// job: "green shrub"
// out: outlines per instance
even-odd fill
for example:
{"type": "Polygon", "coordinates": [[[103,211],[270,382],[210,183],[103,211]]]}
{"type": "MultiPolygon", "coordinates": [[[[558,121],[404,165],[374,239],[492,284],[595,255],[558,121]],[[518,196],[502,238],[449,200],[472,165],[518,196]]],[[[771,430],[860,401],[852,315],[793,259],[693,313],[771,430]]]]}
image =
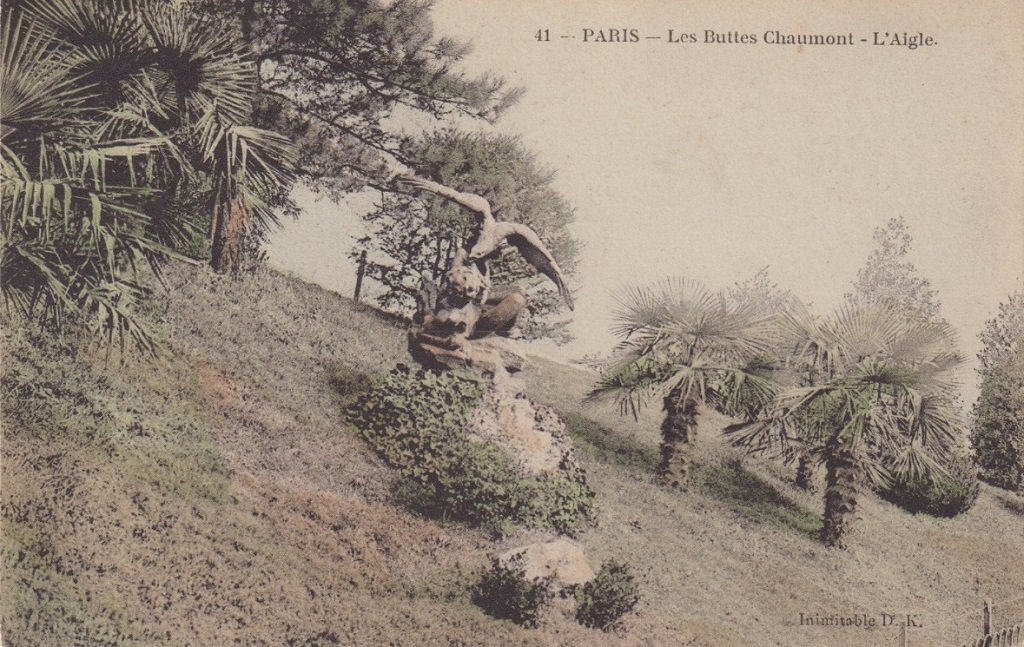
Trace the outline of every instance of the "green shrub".
{"type": "Polygon", "coordinates": [[[444,464],[433,463],[431,467],[420,470],[416,468],[402,470],[404,477],[399,485],[398,500],[413,509],[430,517],[463,521],[487,527],[500,536],[507,534],[512,523],[526,521],[522,515],[523,502],[526,498],[525,485],[514,471],[507,455],[496,446],[456,441],[453,446],[445,449],[444,464]]]}
{"type": "Polygon", "coordinates": [[[977,498],[979,491],[979,486],[969,459],[962,457],[957,457],[947,466],[948,476],[909,478],[897,478],[887,487],[880,488],[879,492],[884,499],[912,513],[923,513],[939,517],[954,517],[970,509],[977,498]]]}
{"type": "Polygon", "coordinates": [[[502,564],[498,560],[494,560],[490,569],[484,572],[480,580],[474,587],[472,593],[472,601],[491,616],[502,619],[509,619],[523,626],[536,627],[543,608],[552,598],[551,585],[553,577],[526,579],[523,567],[514,557],[508,564],[502,564]]]}
{"type": "Polygon", "coordinates": [[[577,601],[576,618],[582,624],[588,627],[608,630],[623,616],[633,610],[639,601],[639,587],[627,564],[621,564],[612,560],[603,564],[595,578],[577,589],[576,597],[577,601]]]}
{"type": "Polygon", "coordinates": [[[349,418],[359,434],[393,467],[403,475],[396,497],[410,508],[433,517],[463,521],[487,527],[499,535],[506,534],[511,524],[523,524],[573,535],[594,517],[594,495],[580,470],[539,479],[520,476],[507,453],[498,446],[470,441],[465,431],[468,416],[483,394],[484,384],[473,374],[457,372],[430,372],[400,367],[391,372],[360,397],[349,409],[349,418]]]}
{"type": "Polygon", "coordinates": [[[595,493],[587,484],[585,474],[579,467],[568,471],[563,464],[563,469],[556,475],[538,479],[520,479],[518,518],[528,526],[546,528],[568,536],[574,536],[596,517],[595,493]]]}
{"type": "Polygon", "coordinates": [[[1007,490],[1024,492],[1024,367],[1024,360],[1018,359],[987,371],[983,376],[980,396],[974,408],[971,442],[975,455],[974,459],[980,471],[980,477],[988,483],[1007,490]]]}
{"type": "Polygon", "coordinates": [[[484,393],[484,385],[476,376],[467,372],[439,372],[419,370],[400,365],[381,378],[348,409],[348,418],[358,431],[389,464],[416,478],[427,473],[439,473],[452,459],[452,449],[464,435],[463,430],[469,414],[484,393]]]}

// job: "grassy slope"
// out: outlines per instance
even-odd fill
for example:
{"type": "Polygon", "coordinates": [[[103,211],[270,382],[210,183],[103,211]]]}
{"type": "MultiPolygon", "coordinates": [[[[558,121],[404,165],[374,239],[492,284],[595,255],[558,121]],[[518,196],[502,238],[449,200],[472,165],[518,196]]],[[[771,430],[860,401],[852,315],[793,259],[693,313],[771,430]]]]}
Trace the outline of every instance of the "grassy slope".
{"type": "Polygon", "coordinates": [[[581,371],[537,359],[525,372],[532,396],[559,408],[569,419],[599,497],[600,523],[581,538],[593,563],[624,558],[645,575],[643,609],[618,636],[587,630],[555,613],[533,632],[490,619],[468,603],[467,583],[495,550],[537,536],[527,531],[498,545],[476,531],[434,523],[408,515],[387,501],[393,476],[340,422],[339,376],[379,372],[405,359],[403,328],[336,295],[271,272],[231,282],[197,269],[176,269],[170,274],[171,289],[154,308],[173,355],[158,365],[105,366],[101,357],[60,351],[12,330],[4,334],[3,553],[3,627],[5,644],[319,644],[498,645],[517,644],[895,645],[896,632],[793,627],[801,612],[918,613],[926,626],[911,631],[912,645],[959,644],[977,633],[980,600],[1009,600],[1019,595],[1024,537],[1021,500],[986,488],[973,511],[953,521],[914,517],[868,498],[849,552],[826,551],[813,541],[820,501],[786,487],[778,467],[735,456],[713,433],[722,420],[709,416],[698,450],[697,484],[687,493],[668,492],[652,484],[657,438],[656,411],[636,422],[582,401],[591,376],[581,371]]]}

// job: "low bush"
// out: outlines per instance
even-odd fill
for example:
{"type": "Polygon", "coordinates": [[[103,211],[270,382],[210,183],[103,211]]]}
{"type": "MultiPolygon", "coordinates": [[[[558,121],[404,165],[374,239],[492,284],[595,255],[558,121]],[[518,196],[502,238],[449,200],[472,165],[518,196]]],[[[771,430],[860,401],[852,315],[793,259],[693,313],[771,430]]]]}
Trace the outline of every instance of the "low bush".
{"type": "Polygon", "coordinates": [[[551,585],[552,577],[527,579],[523,567],[514,559],[505,565],[495,559],[490,569],[484,572],[472,591],[472,601],[491,616],[502,619],[508,619],[527,627],[536,627],[543,609],[552,599],[551,585]]]}
{"type": "Polygon", "coordinates": [[[420,512],[436,518],[451,519],[484,526],[501,535],[506,534],[511,524],[522,524],[574,535],[594,517],[594,494],[581,471],[564,472],[548,478],[530,478],[519,475],[507,453],[497,446],[471,441],[464,430],[469,415],[482,396],[485,386],[474,374],[458,372],[432,372],[399,367],[380,380],[348,409],[349,419],[361,436],[403,477],[396,496],[401,502],[420,512]]]}
{"type": "Polygon", "coordinates": [[[595,578],[577,589],[576,596],[577,602],[576,617],[579,622],[587,627],[596,628],[606,631],[612,627],[620,618],[634,609],[639,601],[639,587],[627,564],[619,563],[612,560],[602,565],[595,578]]]}
{"type": "Polygon", "coordinates": [[[948,476],[942,476],[911,478],[896,478],[890,485],[879,490],[880,495],[886,500],[912,513],[923,513],[939,517],[954,517],[967,511],[972,507],[979,493],[979,486],[970,459],[957,457],[953,459],[947,468],[948,476]]]}
{"type": "Polygon", "coordinates": [[[556,475],[538,479],[526,478],[520,479],[518,518],[527,526],[550,529],[564,535],[575,536],[588,524],[596,518],[595,492],[588,485],[583,471],[580,467],[568,471],[564,469],[556,475]]]}
{"type": "Polygon", "coordinates": [[[408,467],[402,470],[403,476],[397,495],[398,500],[409,508],[433,518],[457,520],[483,526],[500,536],[507,534],[512,523],[525,521],[521,509],[526,496],[524,485],[514,471],[508,456],[497,447],[478,443],[453,442],[453,446],[446,448],[444,457],[424,468],[408,467]]]}

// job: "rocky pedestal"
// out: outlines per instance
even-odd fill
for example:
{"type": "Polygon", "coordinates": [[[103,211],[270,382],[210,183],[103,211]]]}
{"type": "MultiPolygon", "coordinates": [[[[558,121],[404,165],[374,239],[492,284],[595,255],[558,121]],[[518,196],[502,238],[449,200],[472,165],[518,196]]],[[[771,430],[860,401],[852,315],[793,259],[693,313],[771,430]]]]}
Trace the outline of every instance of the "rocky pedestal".
{"type": "MultiPolygon", "coordinates": [[[[525,359],[509,340],[494,338],[479,340],[462,340],[447,347],[414,331],[410,332],[410,348],[415,356],[427,359],[427,367],[464,368],[474,371],[484,379],[486,391],[477,407],[470,415],[467,433],[474,441],[491,443],[504,449],[522,475],[540,478],[555,477],[560,473],[575,474],[582,472],[566,426],[555,410],[526,398],[523,380],[515,374],[525,367],[525,359]]],[[[527,580],[550,577],[549,588],[555,594],[590,581],[595,575],[581,548],[572,541],[561,537],[552,541],[535,543],[510,549],[497,556],[499,563],[521,567],[527,580]]],[[[555,595],[556,604],[565,605],[564,613],[571,613],[573,602],[555,595]]]]}
{"type": "MultiPolygon", "coordinates": [[[[467,431],[471,439],[500,446],[509,455],[522,475],[536,478],[557,477],[560,473],[574,477],[583,471],[576,458],[566,426],[553,409],[533,402],[525,396],[523,381],[515,375],[524,369],[526,360],[513,341],[517,316],[525,308],[525,297],[516,290],[491,290],[489,281],[472,266],[457,265],[448,273],[446,289],[440,293],[432,283],[424,282],[418,311],[408,335],[410,354],[423,366],[434,369],[467,369],[479,375],[487,386],[484,396],[470,417],[467,431]]],[[[560,538],[550,542],[532,544],[511,549],[498,556],[499,562],[522,566],[527,580],[551,576],[550,585],[555,592],[589,581],[595,576],[581,549],[567,539],[560,538]]]]}
{"type": "Polygon", "coordinates": [[[501,446],[513,458],[520,472],[525,475],[537,477],[552,476],[563,470],[578,468],[571,441],[565,425],[553,409],[534,403],[524,395],[521,381],[517,378],[501,374],[488,383],[488,389],[475,411],[471,414],[468,431],[472,439],[501,446]]]}

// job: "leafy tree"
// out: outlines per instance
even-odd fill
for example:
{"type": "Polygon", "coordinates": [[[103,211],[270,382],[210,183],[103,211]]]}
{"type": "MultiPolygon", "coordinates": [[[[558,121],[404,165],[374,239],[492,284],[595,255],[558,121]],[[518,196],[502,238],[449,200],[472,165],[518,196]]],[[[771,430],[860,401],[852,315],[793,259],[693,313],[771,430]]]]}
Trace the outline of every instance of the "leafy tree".
{"type": "Polygon", "coordinates": [[[981,363],[981,391],[974,408],[971,444],[983,479],[1002,488],[1019,491],[1024,490],[1024,292],[1017,292],[1001,305],[999,315],[988,322],[980,336],[984,348],[978,356],[981,363]]]}
{"type": "MultiPolygon", "coordinates": [[[[542,167],[516,137],[444,130],[422,136],[403,147],[404,156],[417,160],[417,173],[466,192],[476,193],[488,199],[497,218],[527,224],[537,232],[568,275],[573,275],[580,247],[567,230],[575,215],[567,200],[553,188],[554,173],[542,167]]],[[[369,251],[365,273],[385,287],[378,300],[383,307],[397,312],[412,313],[421,276],[426,275],[440,284],[455,254],[477,227],[473,214],[453,202],[435,195],[384,194],[378,208],[364,217],[370,232],[350,255],[355,258],[364,250],[369,251]]],[[[531,315],[523,330],[525,338],[547,337],[568,341],[567,322],[555,319],[563,304],[555,290],[531,289],[528,305],[531,315]]],[[[510,247],[491,267],[494,286],[534,281],[540,287],[549,284],[510,247]]]]}
{"type": "Polygon", "coordinates": [[[755,306],[770,316],[779,317],[801,302],[790,290],[784,289],[771,279],[768,267],[764,267],[749,278],[736,283],[727,292],[727,297],[737,303],[748,304],[755,306]]]}
{"type": "Polygon", "coordinates": [[[771,346],[771,330],[767,316],[756,306],[730,301],[724,294],[712,292],[698,282],[684,279],[669,279],[649,287],[631,288],[619,300],[615,332],[622,340],[590,397],[594,399],[612,398],[624,413],[633,411],[650,398],[661,397],[665,417],[662,426],[660,476],[667,485],[685,487],[689,475],[691,445],[697,432],[699,416],[705,404],[732,414],[739,413],[743,404],[751,404],[749,413],[759,410],[773,395],[772,366],[765,361],[765,353],[771,346]]]}
{"type": "Polygon", "coordinates": [[[994,370],[1006,363],[1014,361],[1015,357],[1021,354],[1024,337],[1024,292],[1017,292],[1009,297],[1006,302],[999,305],[999,314],[993,319],[987,321],[979,337],[984,347],[978,356],[982,373],[994,370]]]}
{"type": "Polygon", "coordinates": [[[200,21],[185,7],[156,0],[110,2],[99,0],[36,0],[9,5],[3,20],[2,127],[0,143],[2,237],[0,241],[0,283],[7,308],[61,328],[69,318],[84,318],[108,339],[131,340],[152,351],[154,340],[133,314],[134,305],[146,289],[135,271],[146,263],[159,273],[160,263],[195,238],[195,222],[169,207],[205,182],[215,247],[225,231],[244,231],[247,220],[273,217],[263,198],[289,182],[290,145],[281,136],[249,125],[255,70],[231,32],[214,23],[200,21]]]}
{"type": "Polygon", "coordinates": [[[913,319],[930,322],[945,323],[940,314],[941,303],[937,299],[937,294],[927,279],[919,277],[915,266],[906,258],[910,251],[912,239],[904,219],[900,216],[889,219],[885,227],[876,227],[872,235],[878,247],[871,252],[865,265],[860,269],[851,294],[847,295],[848,300],[856,300],[866,303],[880,304],[913,319]]]}
{"type": "Polygon", "coordinates": [[[277,131],[295,142],[299,150],[298,167],[301,176],[314,188],[337,196],[368,184],[380,187],[394,172],[392,158],[409,165],[413,160],[406,153],[403,127],[411,122],[433,121],[455,115],[492,121],[517,100],[522,90],[507,87],[503,80],[487,75],[472,77],[457,71],[457,65],[470,51],[468,44],[435,35],[430,15],[433,2],[420,0],[331,0],[194,0],[195,4],[222,24],[230,25],[245,39],[256,62],[258,102],[255,118],[260,126],[277,131]]]}
{"type": "Polygon", "coordinates": [[[955,348],[955,338],[948,325],[911,320],[886,306],[853,302],[847,304],[824,320],[795,316],[790,319],[793,339],[799,339],[797,355],[808,354],[807,366],[817,367],[818,376],[812,384],[782,389],[773,406],[763,409],[755,419],[727,427],[733,443],[754,451],[777,451],[791,460],[799,450],[810,448],[827,469],[822,539],[827,546],[842,546],[856,508],[859,494],[866,482],[887,483],[892,474],[913,481],[927,475],[944,473],[942,465],[953,447],[960,418],[953,401],[955,386],[950,374],[962,361],[955,348]]]}

